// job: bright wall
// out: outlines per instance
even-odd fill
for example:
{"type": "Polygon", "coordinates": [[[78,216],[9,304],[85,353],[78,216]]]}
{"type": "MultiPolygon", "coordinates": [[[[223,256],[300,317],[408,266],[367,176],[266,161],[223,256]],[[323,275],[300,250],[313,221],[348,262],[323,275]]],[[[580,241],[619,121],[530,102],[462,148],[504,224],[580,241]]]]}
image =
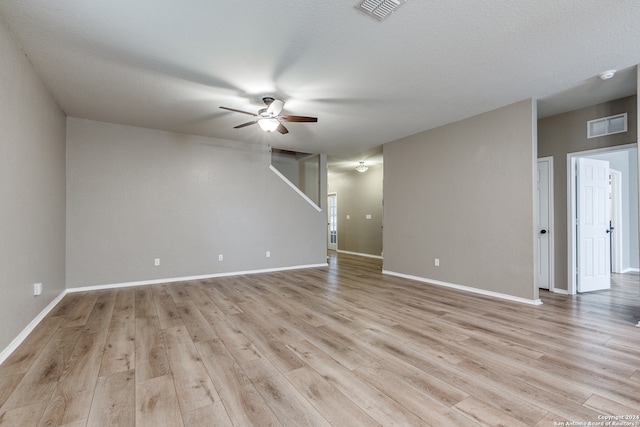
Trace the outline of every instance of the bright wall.
{"type": "Polygon", "coordinates": [[[0,197],[2,201],[0,212],[0,323],[0,349],[6,348],[19,333],[50,303],[65,289],[65,116],[33,69],[29,61],[0,21],[0,122],[0,197]],[[34,298],[33,283],[43,283],[43,294],[34,298]]]}
{"type": "Polygon", "coordinates": [[[395,141],[384,145],[384,267],[386,271],[497,293],[527,300],[538,300],[538,291],[534,284],[534,198],[533,183],[535,156],[535,106],[531,99],[395,141]],[[436,257],[441,264],[435,267],[436,257]]]}
{"type": "Polygon", "coordinates": [[[67,124],[67,281],[69,288],[96,285],[124,283],[326,263],[326,211],[319,212],[269,169],[270,157],[267,147],[73,118],[69,118],[67,124]],[[160,259],[160,266],[153,265],[156,258],[160,259]]]}

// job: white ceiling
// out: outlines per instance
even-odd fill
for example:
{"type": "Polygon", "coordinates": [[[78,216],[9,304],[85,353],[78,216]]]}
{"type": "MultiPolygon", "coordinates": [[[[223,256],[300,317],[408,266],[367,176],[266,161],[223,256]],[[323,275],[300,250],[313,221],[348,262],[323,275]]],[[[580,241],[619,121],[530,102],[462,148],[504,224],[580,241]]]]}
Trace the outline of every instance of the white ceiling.
{"type": "Polygon", "coordinates": [[[635,93],[635,66],[640,60],[640,2],[629,0],[547,0],[525,1],[501,0],[410,0],[382,23],[355,9],[356,0],[291,1],[147,0],[1,0],[0,15],[64,111],[69,116],[263,144],[290,150],[327,153],[342,159],[402,137],[528,98],[543,98],[540,108],[543,115],[635,93]],[[318,123],[288,123],[288,135],[263,133],[257,126],[232,129],[252,117],[222,110],[219,105],[257,112],[263,95],[274,95],[286,101],[285,114],[318,116],[318,123]],[[593,76],[607,69],[628,69],[623,89],[609,90],[619,76],[604,83],[593,76]]]}

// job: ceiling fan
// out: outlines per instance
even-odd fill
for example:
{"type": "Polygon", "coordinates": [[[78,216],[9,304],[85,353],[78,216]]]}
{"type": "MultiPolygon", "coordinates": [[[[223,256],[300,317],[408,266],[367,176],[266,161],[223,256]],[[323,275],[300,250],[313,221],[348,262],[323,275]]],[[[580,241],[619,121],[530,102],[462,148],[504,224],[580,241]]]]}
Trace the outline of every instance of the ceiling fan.
{"type": "Polygon", "coordinates": [[[267,107],[259,110],[257,114],[232,108],[222,106],[219,108],[231,111],[250,115],[256,117],[256,119],[233,127],[237,129],[252,125],[257,123],[264,131],[269,132],[277,131],[286,135],[289,131],[281,122],[318,122],[316,117],[288,115],[280,115],[283,109],[285,103],[281,100],[267,96],[262,98],[267,107]]]}

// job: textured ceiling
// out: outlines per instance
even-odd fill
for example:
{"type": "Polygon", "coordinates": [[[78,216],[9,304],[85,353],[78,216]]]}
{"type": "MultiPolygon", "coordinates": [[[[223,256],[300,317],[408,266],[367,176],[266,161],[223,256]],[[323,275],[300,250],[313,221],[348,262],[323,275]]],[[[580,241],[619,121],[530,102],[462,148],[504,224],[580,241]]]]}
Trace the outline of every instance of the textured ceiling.
{"type": "Polygon", "coordinates": [[[262,0],[225,1],[115,0],[1,0],[0,15],[62,108],[69,116],[263,144],[306,152],[322,152],[343,158],[405,136],[528,98],[542,98],[541,109],[549,114],[618,96],[636,93],[633,68],[640,60],[640,3],[632,0],[519,1],[505,0],[470,1],[466,0],[428,1],[410,0],[387,20],[380,22],[355,9],[356,2],[342,0],[270,2],[262,0]],[[219,105],[257,112],[263,95],[274,95],[286,101],[285,114],[318,116],[318,123],[290,123],[288,135],[263,133],[257,126],[232,129],[251,117],[222,110],[219,105]],[[615,80],[603,82],[593,77],[606,69],[629,69],[622,89],[609,90],[615,80]]]}

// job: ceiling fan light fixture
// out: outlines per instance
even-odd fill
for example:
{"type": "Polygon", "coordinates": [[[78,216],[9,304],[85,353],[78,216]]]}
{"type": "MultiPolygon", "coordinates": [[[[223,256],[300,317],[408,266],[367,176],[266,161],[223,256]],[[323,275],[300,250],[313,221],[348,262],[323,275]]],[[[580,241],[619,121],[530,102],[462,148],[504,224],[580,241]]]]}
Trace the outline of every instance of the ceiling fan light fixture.
{"type": "Polygon", "coordinates": [[[368,170],[368,168],[364,163],[366,162],[362,161],[360,161],[358,166],[356,166],[355,170],[361,173],[362,173],[368,170]]]}
{"type": "Polygon", "coordinates": [[[276,130],[280,124],[278,120],[274,118],[264,118],[258,120],[258,123],[262,130],[266,132],[272,132],[276,130]]]}
{"type": "Polygon", "coordinates": [[[267,113],[271,115],[271,116],[275,116],[279,115],[282,111],[284,106],[284,102],[281,100],[274,98],[269,97],[265,97],[264,99],[263,97],[264,102],[268,105],[267,109],[267,113]]]}
{"type": "Polygon", "coordinates": [[[318,121],[317,117],[293,115],[280,115],[284,106],[284,101],[268,96],[264,96],[263,101],[267,107],[261,109],[256,113],[223,106],[219,108],[229,111],[249,115],[255,118],[254,120],[235,126],[234,129],[240,129],[251,125],[258,124],[263,131],[268,132],[276,131],[282,134],[288,134],[289,130],[281,122],[314,123],[318,121]]]}

